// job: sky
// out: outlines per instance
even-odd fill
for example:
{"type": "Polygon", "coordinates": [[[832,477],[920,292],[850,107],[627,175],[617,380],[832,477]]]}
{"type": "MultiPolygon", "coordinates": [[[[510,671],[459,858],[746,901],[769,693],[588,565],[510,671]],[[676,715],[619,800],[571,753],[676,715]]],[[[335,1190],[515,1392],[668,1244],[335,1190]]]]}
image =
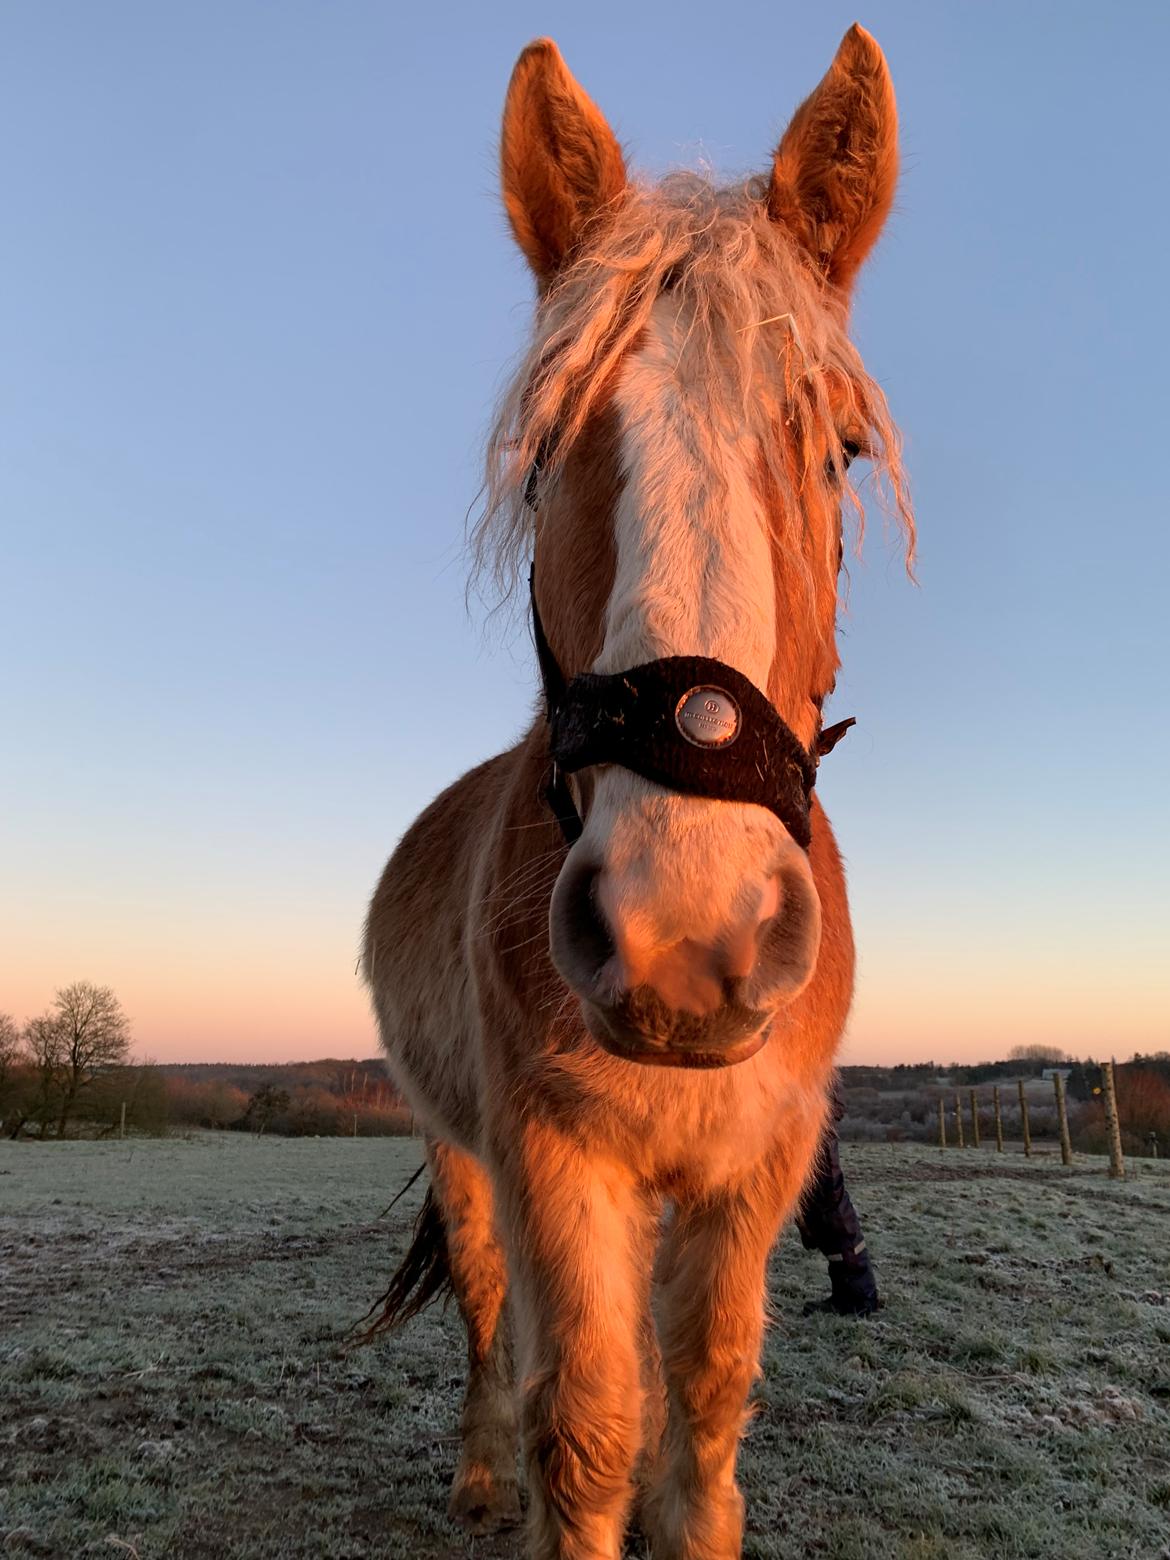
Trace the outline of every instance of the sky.
{"type": "Polygon", "coordinates": [[[827,719],[858,718],[819,785],[847,858],[859,953],[858,991],[843,1061],[967,1060],[1036,1041],[1103,1056],[1170,1045],[1167,667],[1167,253],[1170,248],[1164,114],[1170,7],[1160,3],[784,3],[460,4],[207,0],[197,6],[14,0],[0,25],[0,177],[5,211],[0,322],[0,1010],[27,1019],[78,978],[113,986],[130,1016],[138,1054],[163,1061],[374,1055],[377,1039],[355,967],[365,903],[393,843],[438,789],[521,733],[534,709],[535,671],[523,619],[467,606],[463,523],[479,487],[483,433],[530,322],[532,283],[505,230],[494,171],[499,113],[514,56],[532,36],[551,34],[644,173],[707,162],[729,177],[764,168],[791,111],[822,75],[848,25],[858,18],[886,49],[899,98],[904,171],[895,216],[863,277],[855,309],[856,338],[903,428],[921,535],[917,585],[907,581],[896,542],[871,524],[841,625],[844,672],[827,719]]]}

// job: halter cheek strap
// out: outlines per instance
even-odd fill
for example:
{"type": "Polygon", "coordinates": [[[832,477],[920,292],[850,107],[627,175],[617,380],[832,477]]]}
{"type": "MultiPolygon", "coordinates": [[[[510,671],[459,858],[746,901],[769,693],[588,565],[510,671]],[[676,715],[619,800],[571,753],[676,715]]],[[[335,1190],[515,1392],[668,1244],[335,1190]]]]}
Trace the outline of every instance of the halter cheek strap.
{"type": "MultiPolygon", "coordinates": [[[[727,664],[702,656],[667,657],[612,674],[584,673],[567,681],[546,638],[536,603],[534,572],[530,577],[533,632],[543,683],[554,768],[545,799],[570,844],[580,837],[584,826],[564,776],[595,764],[617,764],[672,791],[714,799],[755,803],[770,809],[804,850],[810,844],[810,807],[818,763],[749,678],[727,664]]],[[[854,722],[851,718],[821,731],[816,746],[817,756],[829,751],[854,722]]]]}

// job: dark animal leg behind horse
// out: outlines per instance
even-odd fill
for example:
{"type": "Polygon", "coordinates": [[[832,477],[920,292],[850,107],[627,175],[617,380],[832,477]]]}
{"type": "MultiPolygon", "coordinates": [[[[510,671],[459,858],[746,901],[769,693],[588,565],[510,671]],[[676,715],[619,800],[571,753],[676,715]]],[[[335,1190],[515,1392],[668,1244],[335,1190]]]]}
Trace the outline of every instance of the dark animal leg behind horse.
{"type": "Polygon", "coordinates": [[[813,1176],[806,1187],[797,1221],[804,1249],[817,1249],[827,1258],[832,1293],[826,1300],[806,1303],[803,1314],[832,1311],[840,1315],[867,1316],[879,1307],[876,1281],[859,1219],[845,1185],[835,1123],[844,1112],[839,1095],[834,1094],[833,1113],[817,1151],[813,1176]]]}

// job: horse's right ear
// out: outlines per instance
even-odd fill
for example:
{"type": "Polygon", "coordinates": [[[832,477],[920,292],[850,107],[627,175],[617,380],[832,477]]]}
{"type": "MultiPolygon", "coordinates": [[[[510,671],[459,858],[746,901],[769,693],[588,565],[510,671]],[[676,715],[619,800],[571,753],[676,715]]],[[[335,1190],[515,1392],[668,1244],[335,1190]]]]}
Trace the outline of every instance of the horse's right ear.
{"type": "Polygon", "coordinates": [[[601,112],[570,74],[554,41],[544,38],[527,46],[517,62],[508,88],[501,138],[501,169],[504,201],[514,235],[531,266],[542,290],[548,286],[579,240],[585,227],[605,206],[619,198],[628,184],[622,150],[601,112]]]}
{"type": "Polygon", "coordinates": [[[845,35],[827,75],[796,112],[775,153],[768,203],[772,217],[786,226],[831,283],[845,292],[878,236],[892,205],[897,177],[897,117],[892,84],[881,48],[857,23],[845,35]]]}

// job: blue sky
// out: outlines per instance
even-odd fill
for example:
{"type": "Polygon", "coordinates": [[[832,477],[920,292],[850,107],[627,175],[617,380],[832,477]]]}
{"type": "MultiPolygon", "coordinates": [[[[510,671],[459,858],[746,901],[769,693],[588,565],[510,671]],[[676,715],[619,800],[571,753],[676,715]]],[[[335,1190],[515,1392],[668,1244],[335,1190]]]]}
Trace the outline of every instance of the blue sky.
{"type": "Polygon", "coordinates": [[[905,167],[897,211],[857,298],[856,333],[904,428],[922,538],[917,588],[875,523],[852,579],[835,713],[860,722],[826,767],[821,787],[849,861],[862,970],[846,1059],[978,1056],[1034,1039],[1104,1054],[1167,1045],[1167,503],[1160,477],[1167,422],[1165,75],[1170,9],[1162,4],[745,5],[443,5],[210,3],[177,8],[110,1],[7,7],[0,56],[0,153],[6,234],[0,316],[0,1008],[25,1018],[77,977],[114,984],[133,1018],[139,1051],[164,1058],[372,1053],[374,1034],[353,970],[364,903],[394,839],[439,788],[522,730],[533,701],[534,674],[523,626],[464,607],[463,519],[478,490],[482,433],[528,322],[531,285],[506,233],[496,190],[495,134],[511,63],[529,37],[550,33],[644,171],[709,161],[728,175],[758,169],[854,18],[886,49],[899,97],[905,167]]]}

